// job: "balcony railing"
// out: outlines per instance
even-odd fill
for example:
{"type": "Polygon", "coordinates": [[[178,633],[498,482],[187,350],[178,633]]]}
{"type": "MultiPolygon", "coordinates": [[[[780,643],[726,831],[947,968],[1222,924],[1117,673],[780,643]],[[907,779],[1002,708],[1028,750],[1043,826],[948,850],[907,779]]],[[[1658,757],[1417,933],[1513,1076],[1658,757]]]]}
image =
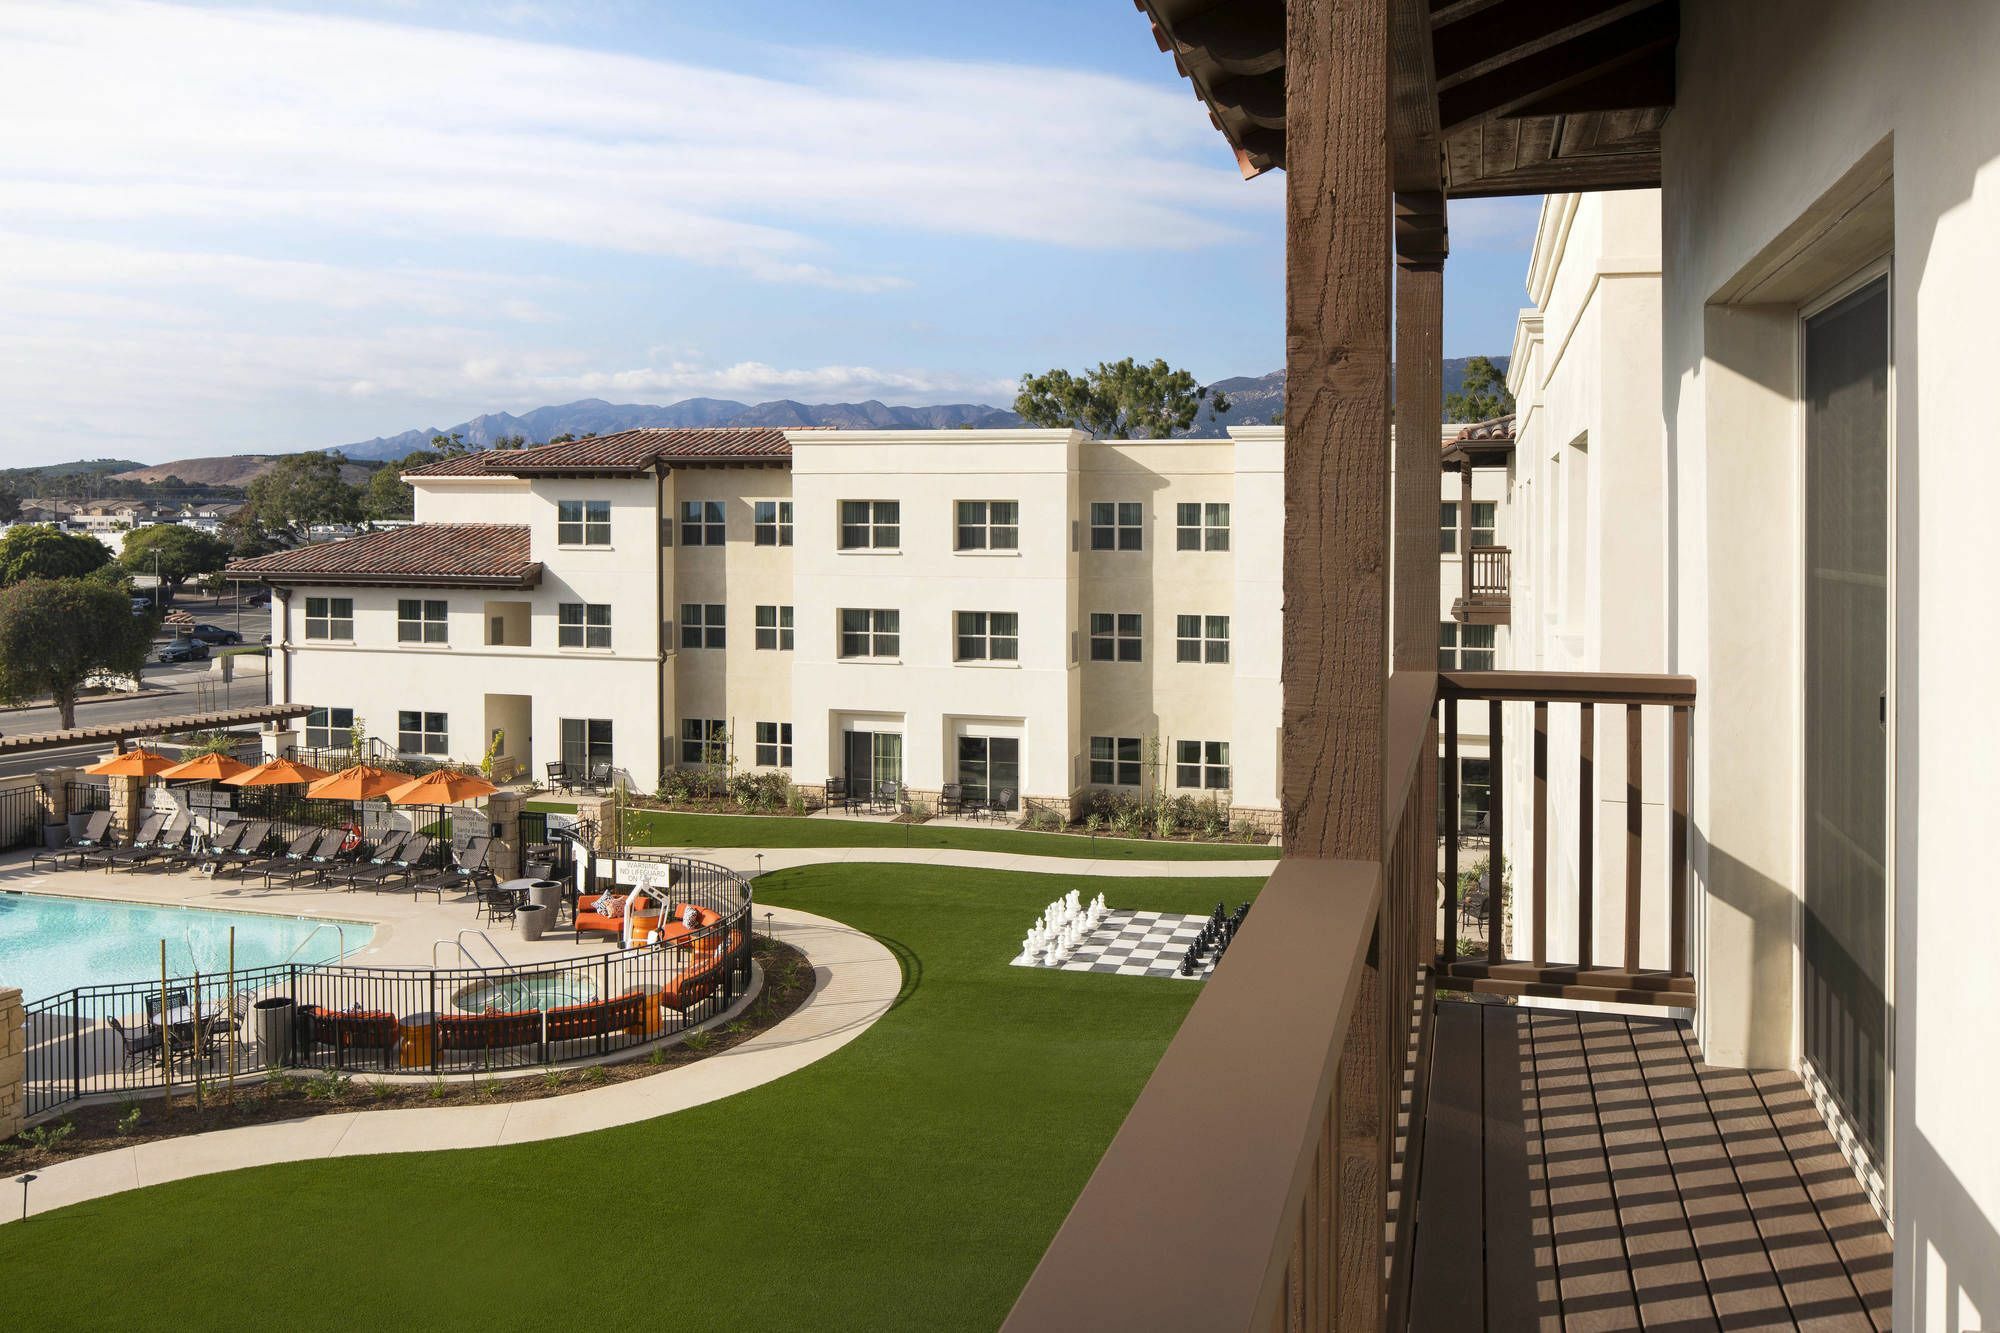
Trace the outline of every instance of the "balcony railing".
{"type": "Polygon", "coordinates": [[[1501,625],[1510,623],[1511,613],[1511,548],[1503,546],[1474,546],[1470,547],[1462,566],[1461,593],[1452,607],[1453,618],[1460,623],[1501,625]]]}

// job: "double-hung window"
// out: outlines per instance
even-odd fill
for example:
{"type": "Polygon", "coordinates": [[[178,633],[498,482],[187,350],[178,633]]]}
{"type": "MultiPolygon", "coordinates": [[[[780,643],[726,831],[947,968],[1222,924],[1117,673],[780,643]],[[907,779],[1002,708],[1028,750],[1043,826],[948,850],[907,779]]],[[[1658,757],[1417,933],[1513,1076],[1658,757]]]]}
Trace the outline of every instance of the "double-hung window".
{"type": "Polygon", "coordinates": [[[1093,736],[1090,741],[1090,782],[1097,785],[1139,786],[1141,781],[1142,756],[1142,740],[1136,737],[1093,736]]]}
{"type": "Polygon", "coordinates": [[[1438,664],[1442,670],[1492,670],[1495,666],[1496,629],[1490,625],[1462,625],[1452,621],[1441,621],[1439,627],[1439,643],[1438,664]]]}
{"type": "Polygon", "coordinates": [[[842,500],[840,505],[839,546],[841,550],[895,550],[900,548],[900,502],[891,500],[842,500]]]}
{"type": "Polygon", "coordinates": [[[755,765],[766,767],[789,767],[792,763],[792,724],[788,722],[760,722],[755,723],[755,765]]]}
{"type": "Polygon", "coordinates": [[[1090,657],[1092,661],[1140,662],[1143,658],[1142,615],[1135,613],[1091,613],[1090,618],[1090,657]]]}
{"type": "Polygon", "coordinates": [[[320,707],[313,710],[306,718],[304,730],[305,745],[310,749],[326,749],[346,748],[351,740],[355,717],[353,708],[320,707]]]}
{"type": "Polygon", "coordinates": [[[956,534],[955,549],[959,551],[1015,551],[1019,544],[1019,505],[1017,501],[989,500],[971,500],[956,502],[956,534]]]}
{"type": "Polygon", "coordinates": [[[1143,549],[1143,504],[1139,502],[1093,502],[1090,506],[1090,545],[1092,550],[1136,551],[1143,549]]]}
{"type": "Polygon", "coordinates": [[[424,643],[443,644],[448,642],[447,621],[447,602],[443,600],[419,599],[398,599],[398,641],[405,643],[424,643]]]}
{"type": "Polygon", "coordinates": [[[720,649],[726,647],[725,604],[681,604],[680,647],[694,649],[720,649]]]}
{"type": "Polygon", "coordinates": [[[1176,549],[1183,551],[1226,551],[1230,549],[1230,505],[1226,503],[1178,503],[1176,507],[1176,549]]]}
{"type": "Polygon", "coordinates": [[[961,611],[956,613],[956,661],[1017,661],[1019,645],[1018,613],[1008,612],[987,612],[961,611]]]}
{"type": "Polygon", "coordinates": [[[1229,743],[1225,741],[1178,740],[1176,744],[1176,787],[1192,789],[1226,789],[1230,786],[1229,743]]]}
{"type": "Polygon", "coordinates": [[[792,500],[758,500],[753,504],[753,539],[756,546],[778,546],[789,547],[794,544],[793,504],[792,500]]]}
{"type": "Polygon", "coordinates": [[[611,632],[611,605],[605,604],[560,603],[558,609],[558,648],[610,649],[612,645],[611,632]]]}
{"type": "Polygon", "coordinates": [[[305,636],[308,640],[353,641],[353,600],[346,597],[308,597],[305,601],[305,636]]]}
{"type": "Polygon", "coordinates": [[[1177,661],[1183,663],[1229,663],[1230,617],[1224,616],[1178,615],[1177,620],[1177,661]]]}
{"type": "Polygon", "coordinates": [[[760,605],[755,608],[755,648],[759,650],[791,651],[794,647],[794,607],[789,605],[760,605]]]}
{"type": "MultiPolygon", "coordinates": [[[[1480,502],[1474,501],[1469,518],[1469,540],[1474,547],[1495,545],[1497,505],[1493,502],[1480,502]]],[[[1458,530],[1459,502],[1440,502],[1440,546],[1442,555],[1458,554],[1458,530]]]]}
{"type": "Polygon", "coordinates": [[[398,714],[398,746],[401,753],[417,755],[444,755],[448,753],[448,717],[445,713],[403,710],[398,714]]]}
{"type": "Polygon", "coordinates": [[[681,763],[721,765],[726,759],[727,737],[723,719],[706,719],[684,718],[682,722],[681,747],[681,763]]]}
{"type": "Polygon", "coordinates": [[[681,503],[680,543],[684,547],[710,546],[719,548],[725,544],[725,511],[722,501],[688,500],[681,503]]]}
{"type": "Polygon", "coordinates": [[[610,502],[603,500],[560,500],[558,507],[557,542],[559,546],[607,546],[611,543],[610,526],[610,502]]]}
{"type": "Polygon", "coordinates": [[[895,609],[841,609],[839,613],[840,623],[839,657],[844,658],[894,658],[900,655],[900,611],[895,609]]]}

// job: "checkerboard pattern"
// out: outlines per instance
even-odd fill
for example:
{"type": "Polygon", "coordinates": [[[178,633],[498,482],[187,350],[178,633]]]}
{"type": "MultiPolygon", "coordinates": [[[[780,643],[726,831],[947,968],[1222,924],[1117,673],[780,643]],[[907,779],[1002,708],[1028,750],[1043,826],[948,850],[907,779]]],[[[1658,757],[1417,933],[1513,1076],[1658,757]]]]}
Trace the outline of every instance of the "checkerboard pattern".
{"type": "MultiPolygon", "coordinates": [[[[1204,979],[1215,965],[1212,954],[1199,965],[1191,977],[1182,977],[1178,969],[1188,949],[1198,936],[1209,918],[1147,911],[1110,910],[1096,930],[1080,944],[1067,961],[1051,969],[1194,980],[1204,979]]],[[[1011,960],[1014,966],[1049,968],[1047,964],[1030,961],[1024,953],[1011,960]]]]}

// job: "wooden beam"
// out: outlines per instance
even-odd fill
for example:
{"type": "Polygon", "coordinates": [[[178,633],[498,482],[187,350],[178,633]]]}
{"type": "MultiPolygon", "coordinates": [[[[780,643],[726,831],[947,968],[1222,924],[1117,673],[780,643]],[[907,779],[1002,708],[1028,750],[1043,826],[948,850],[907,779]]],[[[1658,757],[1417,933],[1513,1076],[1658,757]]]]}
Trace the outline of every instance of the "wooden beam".
{"type": "Polygon", "coordinates": [[[1513,117],[1566,116],[1673,106],[1676,93],[1675,53],[1670,49],[1650,53],[1640,64],[1619,67],[1597,77],[1518,106],[1507,114],[1513,117]]]}
{"type": "MultiPolygon", "coordinates": [[[[1395,527],[1395,566],[1392,664],[1397,671],[1434,670],[1437,662],[1437,615],[1440,591],[1440,567],[1436,521],[1440,475],[1437,423],[1442,414],[1442,267],[1401,265],[1396,272],[1395,331],[1396,336],[1395,527]]],[[[1406,196],[1397,195],[1397,219],[1400,227],[1406,196]]]]}
{"type": "Polygon", "coordinates": [[[1262,75],[1283,69],[1286,59],[1286,11],[1282,0],[1259,0],[1255,3],[1233,3],[1175,20],[1168,29],[1179,59],[1187,66],[1206,64],[1232,74],[1262,75]]]}
{"type": "Polygon", "coordinates": [[[1436,104],[1436,83],[1433,69],[1431,26],[1426,0],[1392,0],[1390,29],[1392,158],[1393,183],[1398,192],[1441,193],[1444,183],[1444,167],[1436,104]]]}
{"type": "Polygon", "coordinates": [[[1678,6],[1668,5],[1641,10],[1561,44],[1534,53],[1439,93],[1439,121],[1445,133],[1480,118],[1506,116],[1571,87],[1595,81],[1610,71],[1632,66],[1658,51],[1672,52],[1678,37],[1678,6]]]}
{"type": "MultiPolygon", "coordinates": [[[[1444,263],[1448,253],[1448,231],[1445,198],[1441,189],[1417,192],[1397,192],[1394,205],[1395,249],[1400,264],[1436,268],[1444,263]]],[[[1406,367],[1411,363],[1399,343],[1397,362],[1398,367],[1406,367]]],[[[1401,396],[1398,392],[1399,420],[1408,419],[1400,415],[1401,396]]],[[[1402,293],[1399,287],[1398,312],[1401,308],[1402,293]]],[[[1398,324],[1398,336],[1400,341],[1402,325],[1398,324]]]]}
{"type": "Polygon", "coordinates": [[[1646,9],[1660,7],[1663,0],[1505,0],[1449,22],[1432,24],[1433,60],[1439,87],[1449,87],[1570,40],[1596,28],[1646,9]]]}
{"type": "Polygon", "coordinates": [[[1217,114],[1227,119],[1234,117],[1263,128],[1282,131],[1285,121],[1284,73],[1281,69],[1266,74],[1233,76],[1211,84],[1209,91],[1210,104],[1217,114]]]}

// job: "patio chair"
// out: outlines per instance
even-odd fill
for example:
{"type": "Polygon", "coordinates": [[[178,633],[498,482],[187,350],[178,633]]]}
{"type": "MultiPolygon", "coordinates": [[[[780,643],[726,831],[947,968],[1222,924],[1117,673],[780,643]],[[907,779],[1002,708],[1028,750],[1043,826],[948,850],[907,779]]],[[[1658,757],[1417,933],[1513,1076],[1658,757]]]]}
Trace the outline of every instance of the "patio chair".
{"type": "Polygon", "coordinates": [[[218,876],[226,869],[242,866],[259,859],[264,845],[269,838],[272,826],[269,820],[249,820],[230,826],[241,830],[231,846],[212,845],[208,852],[198,859],[201,866],[210,869],[218,876]]]}
{"type": "Polygon", "coordinates": [[[162,1037],[156,1025],[143,1032],[137,1032],[127,1029],[116,1017],[107,1017],[107,1024],[121,1045],[124,1067],[130,1071],[142,1064],[155,1062],[160,1058],[162,1047],[162,1037]]]}
{"type": "Polygon", "coordinates": [[[295,860],[290,864],[273,866],[266,869],[263,875],[264,886],[268,889],[277,880],[293,886],[309,878],[323,879],[328,865],[339,860],[351,830],[336,827],[322,833],[308,855],[295,860]]]}
{"type": "Polygon", "coordinates": [[[221,874],[224,868],[240,874],[260,874],[272,868],[279,868],[304,859],[311,854],[323,831],[318,829],[310,829],[298,834],[291,839],[282,853],[270,856],[256,856],[225,862],[218,866],[217,875],[221,874]]]}
{"type": "Polygon", "coordinates": [[[358,887],[380,888],[395,880],[409,881],[430,852],[433,840],[426,834],[409,834],[385,857],[379,855],[373,860],[330,872],[330,876],[342,880],[350,891],[358,887]]]}
{"type": "Polygon", "coordinates": [[[513,921],[516,917],[520,899],[514,891],[494,885],[475,888],[476,907],[475,920],[484,915],[493,925],[505,921],[513,921]]]}
{"type": "Polygon", "coordinates": [[[602,791],[611,787],[613,782],[613,766],[607,762],[591,766],[586,784],[592,791],[602,791]]]}
{"type": "Polygon", "coordinates": [[[1001,789],[997,795],[988,804],[989,811],[997,818],[1005,819],[1012,815],[1019,803],[1018,790],[1010,787],[1001,789]]]}
{"type": "Polygon", "coordinates": [[[902,785],[897,781],[881,781],[874,786],[873,808],[893,813],[897,812],[901,807],[902,785]]]}
{"type": "Polygon", "coordinates": [[[966,813],[966,808],[962,783],[945,783],[941,789],[938,803],[937,812],[940,816],[959,815],[966,813]]]}
{"type": "Polygon", "coordinates": [[[62,846],[37,852],[31,859],[31,869],[46,861],[60,868],[65,857],[77,858],[80,865],[82,856],[102,845],[110,829],[111,815],[107,809],[90,813],[77,835],[66,839],[62,846]]]}
{"type": "Polygon", "coordinates": [[[825,806],[830,809],[849,809],[852,803],[845,778],[830,777],[825,780],[825,806]]]}
{"type": "Polygon", "coordinates": [[[192,815],[184,811],[173,816],[151,841],[142,843],[136,842],[132,845],[107,854],[107,868],[113,864],[135,869],[167,856],[182,848],[193,827],[192,815]]]}
{"type": "Polygon", "coordinates": [[[108,838],[97,848],[80,854],[78,862],[80,867],[98,863],[109,868],[115,859],[132,850],[149,844],[158,837],[166,823],[167,817],[164,813],[148,814],[129,838],[119,842],[108,838]]]}
{"type": "MultiPolygon", "coordinates": [[[[155,1029],[161,1026],[160,1019],[162,1011],[162,996],[156,991],[149,991],[143,997],[148,1026],[155,1029]]],[[[184,987],[166,991],[164,1008],[168,1010],[183,1008],[189,1004],[189,993],[184,987]]]]}
{"type": "Polygon", "coordinates": [[[414,894],[429,891],[441,902],[443,892],[447,887],[459,891],[478,888],[480,884],[495,885],[496,881],[491,870],[486,865],[491,843],[490,837],[479,836],[470,840],[463,851],[458,853],[452,863],[430,874],[408,880],[408,886],[414,894]]]}
{"type": "Polygon", "coordinates": [[[545,765],[547,778],[546,785],[551,790],[567,793],[572,791],[573,787],[566,763],[559,761],[552,761],[545,765]]]}

